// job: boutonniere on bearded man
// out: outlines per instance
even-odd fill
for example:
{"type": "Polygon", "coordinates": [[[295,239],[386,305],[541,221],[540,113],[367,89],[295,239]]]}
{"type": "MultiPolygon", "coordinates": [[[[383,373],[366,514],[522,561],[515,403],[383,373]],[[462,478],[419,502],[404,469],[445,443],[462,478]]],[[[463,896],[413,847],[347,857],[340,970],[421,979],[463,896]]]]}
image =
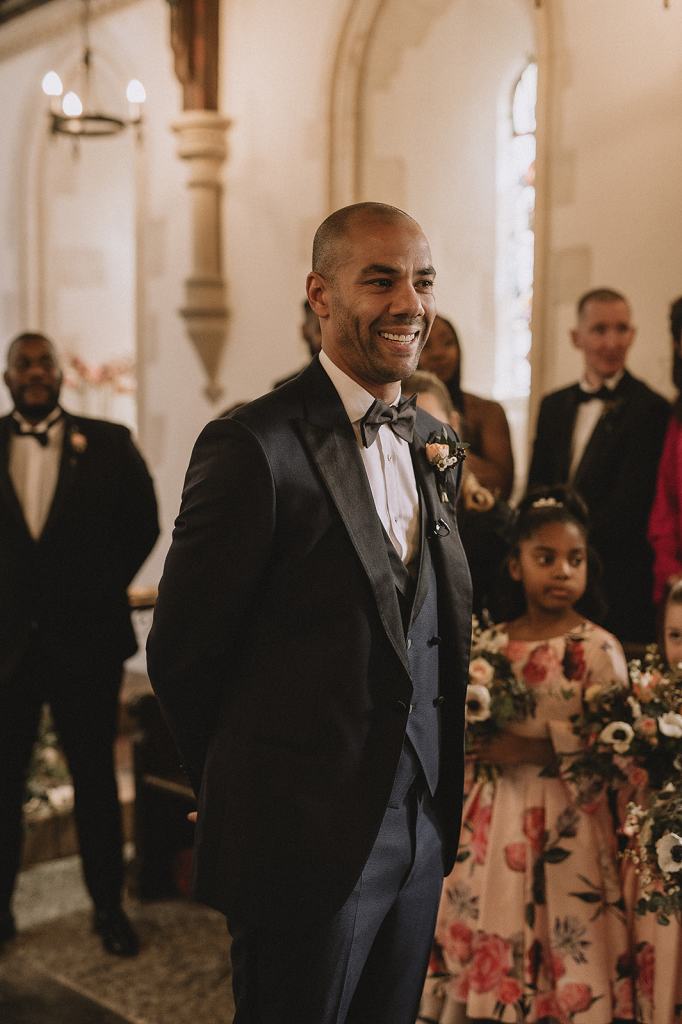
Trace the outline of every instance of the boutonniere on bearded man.
{"type": "Polygon", "coordinates": [[[84,453],[87,449],[88,443],[87,437],[81,432],[77,426],[74,426],[71,431],[69,437],[69,441],[71,448],[74,453],[79,455],[84,453]]]}
{"type": "Polygon", "coordinates": [[[430,465],[434,468],[440,497],[442,502],[450,502],[445,485],[447,472],[464,461],[466,457],[469,444],[450,439],[444,426],[439,433],[434,432],[429,437],[425,446],[425,454],[430,465]]]}

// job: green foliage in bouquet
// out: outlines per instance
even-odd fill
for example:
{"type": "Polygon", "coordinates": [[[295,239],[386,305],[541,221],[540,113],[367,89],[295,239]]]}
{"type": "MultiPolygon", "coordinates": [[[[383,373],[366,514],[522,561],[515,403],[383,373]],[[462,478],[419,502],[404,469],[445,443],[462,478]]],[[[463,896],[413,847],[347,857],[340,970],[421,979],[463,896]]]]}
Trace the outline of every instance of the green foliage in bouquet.
{"type": "Polygon", "coordinates": [[[466,750],[470,753],[478,741],[488,739],[499,733],[512,723],[519,722],[535,714],[536,706],[536,697],[515,675],[510,661],[502,652],[508,641],[508,636],[504,631],[494,626],[483,629],[475,618],[473,626],[471,656],[466,699],[466,750]]]}
{"type": "Polygon", "coordinates": [[[659,924],[668,925],[672,917],[682,918],[682,772],[667,782],[660,792],[653,794],[648,808],[632,802],[628,807],[628,813],[623,830],[633,841],[623,855],[632,861],[640,877],[641,896],[636,907],[638,914],[654,913],[659,924]]]}

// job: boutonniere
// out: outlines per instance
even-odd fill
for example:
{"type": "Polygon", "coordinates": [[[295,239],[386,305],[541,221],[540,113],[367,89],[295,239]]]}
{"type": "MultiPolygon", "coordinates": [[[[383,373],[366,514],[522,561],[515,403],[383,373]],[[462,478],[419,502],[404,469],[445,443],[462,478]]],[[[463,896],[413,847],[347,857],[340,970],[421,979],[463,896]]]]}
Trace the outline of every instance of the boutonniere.
{"type": "Polygon", "coordinates": [[[451,439],[443,426],[440,433],[432,433],[429,437],[425,446],[425,454],[430,465],[434,468],[440,497],[442,502],[450,502],[445,485],[445,478],[448,471],[464,461],[469,447],[468,443],[459,442],[451,439]]]}
{"type": "Polygon", "coordinates": [[[69,435],[69,444],[74,454],[80,455],[84,453],[88,446],[88,438],[81,432],[77,426],[73,426],[69,435]]]}

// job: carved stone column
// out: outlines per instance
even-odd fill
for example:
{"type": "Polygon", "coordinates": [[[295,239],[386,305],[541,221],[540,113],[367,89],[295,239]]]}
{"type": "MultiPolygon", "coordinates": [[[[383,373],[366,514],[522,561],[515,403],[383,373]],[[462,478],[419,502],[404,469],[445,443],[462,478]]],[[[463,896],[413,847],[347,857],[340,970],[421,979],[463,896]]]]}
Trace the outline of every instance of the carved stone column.
{"type": "Polygon", "coordinates": [[[228,312],[226,301],[226,284],[223,276],[221,234],[221,167],[227,155],[227,132],[230,122],[215,111],[203,110],[185,110],[171,127],[178,137],[178,154],[188,165],[188,184],[191,206],[192,255],[191,270],[185,282],[185,305],[180,311],[185,321],[189,336],[200,358],[207,377],[205,393],[215,403],[224,390],[218,385],[217,380],[226,339],[228,312]]]}
{"type": "Polygon", "coordinates": [[[178,154],[188,165],[188,185],[191,201],[192,259],[191,270],[185,282],[185,304],[181,311],[189,336],[199,355],[207,377],[206,394],[214,403],[223,392],[217,381],[227,333],[226,283],[223,277],[221,234],[221,166],[227,155],[226,135],[230,122],[218,113],[219,47],[219,0],[170,0],[170,32],[176,74],[183,87],[183,112],[172,126],[178,137],[178,154]]]}

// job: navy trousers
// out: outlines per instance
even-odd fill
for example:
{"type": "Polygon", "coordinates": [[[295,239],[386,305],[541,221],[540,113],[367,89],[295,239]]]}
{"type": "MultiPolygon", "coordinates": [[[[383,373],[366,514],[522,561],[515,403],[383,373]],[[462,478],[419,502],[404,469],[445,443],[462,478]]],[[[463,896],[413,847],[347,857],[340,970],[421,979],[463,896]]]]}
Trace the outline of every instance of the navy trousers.
{"type": "Polygon", "coordinates": [[[387,807],[374,847],[350,897],[332,919],[303,928],[292,922],[273,921],[272,930],[247,931],[227,921],[232,937],[233,984],[237,1011],[232,1024],[415,1024],[432,941],[443,876],[442,843],[430,795],[421,774],[396,806],[387,807]]]}

